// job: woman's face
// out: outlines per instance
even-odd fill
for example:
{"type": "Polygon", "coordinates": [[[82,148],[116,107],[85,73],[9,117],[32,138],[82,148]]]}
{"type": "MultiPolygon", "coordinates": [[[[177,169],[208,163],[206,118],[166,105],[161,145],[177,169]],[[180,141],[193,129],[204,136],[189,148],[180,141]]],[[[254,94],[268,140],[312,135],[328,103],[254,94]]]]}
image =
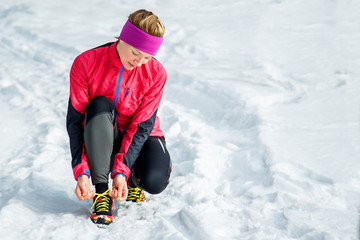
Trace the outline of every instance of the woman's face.
{"type": "Polygon", "coordinates": [[[137,67],[147,63],[152,57],[152,55],[150,55],[142,51],[137,49],[126,43],[120,40],[117,45],[116,48],[118,54],[122,63],[127,70],[131,70],[137,67]]]}

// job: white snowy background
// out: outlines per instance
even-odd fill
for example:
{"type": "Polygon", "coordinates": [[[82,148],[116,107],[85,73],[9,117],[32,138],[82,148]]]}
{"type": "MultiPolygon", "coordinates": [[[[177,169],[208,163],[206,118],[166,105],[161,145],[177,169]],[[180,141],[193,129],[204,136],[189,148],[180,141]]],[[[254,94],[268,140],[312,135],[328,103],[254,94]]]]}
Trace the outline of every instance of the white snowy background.
{"type": "Polygon", "coordinates": [[[301,239],[306,240],[359,239],[360,175],[359,123],[360,111],[360,0],[192,0],[170,1],[151,0],[133,1],[68,0],[56,1],[32,0],[0,0],[0,239],[264,239],[301,239]],[[146,195],[148,201],[142,204],[116,203],[114,213],[114,223],[107,228],[101,230],[89,220],[91,201],[78,201],[74,193],[76,183],[72,176],[71,161],[65,123],[69,90],[69,72],[73,59],[83,51],[114,40],[130,13],[141,8],[152,10],[162,19],[166,26],[165,41],[157,57],[167,69],[168,79],[159,114],[173,162],[173,171],[169,187],[160,195],[146,195]]]}

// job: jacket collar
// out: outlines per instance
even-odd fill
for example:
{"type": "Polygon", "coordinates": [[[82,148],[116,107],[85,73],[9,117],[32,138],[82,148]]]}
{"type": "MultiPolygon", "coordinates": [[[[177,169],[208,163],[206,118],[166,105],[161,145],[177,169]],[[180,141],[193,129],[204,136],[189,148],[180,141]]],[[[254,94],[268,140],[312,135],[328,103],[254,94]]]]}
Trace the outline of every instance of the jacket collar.
{"type": "Polygon", "coordinates": [[[110,47],[109,52],[109,56],[113,64],[117,67],[121,68],[123,65],[120,59],[116,50],[116,45],[118,41],[114,42],[110,47]]]}

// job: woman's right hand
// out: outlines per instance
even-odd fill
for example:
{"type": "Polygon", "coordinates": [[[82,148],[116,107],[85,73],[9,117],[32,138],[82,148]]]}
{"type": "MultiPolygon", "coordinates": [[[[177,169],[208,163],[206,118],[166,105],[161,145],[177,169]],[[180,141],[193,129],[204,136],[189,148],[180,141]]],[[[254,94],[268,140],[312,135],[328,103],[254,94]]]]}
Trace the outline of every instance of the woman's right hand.
{"type": "Polygon", "coordinates": [[[127,198],[128,194],[128,190],[127,185],[126,178],[120,174],[119,174],[115,176],[113,180],[113,187],[111,190],[110,189],[109,196],[120,201],[125,201],[127,198]]]}
{"type": "Polygon", "coordinates": [[[78,179],[77,184],[75,189],[75,193],[79,200],[88,200],[92,199],[95,195],[95,191],[90,189],[91,184],[90,183],[90,179],[89,177],[85,175],[81,175],[78,179]]]}

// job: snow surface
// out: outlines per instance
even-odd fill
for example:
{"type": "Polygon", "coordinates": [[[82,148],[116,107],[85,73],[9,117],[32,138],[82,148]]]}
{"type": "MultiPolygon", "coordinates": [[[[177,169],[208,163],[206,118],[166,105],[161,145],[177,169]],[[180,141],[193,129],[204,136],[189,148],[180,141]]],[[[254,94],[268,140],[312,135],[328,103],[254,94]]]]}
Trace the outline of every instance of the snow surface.
{"type": "Polygon", "coordinates": [[[359,123],[360,111],[360,0],[240,0],[124,1],[76,0],[50,1],[0,0],[0,183],[0,239],[302,239],[306,240],[339,239],[359,239],[360,175],[359,123]],[[69,70],[74,58],[83,51],[110,41],[114,41],[129,13],[140,8],[152,9],[166,24],[166,39],[157,57],[168,70],[168,79],[159,114],[173,161],[173,171],[169,187],[160,195],[147,195],[148,202],[142,204],[116,203],[114,223],[106,229],[99,229],[89,219],[90,201],[77,201],[74,192],[75,182],[73,178],[65,120],[69,90],[69,70]]]}

